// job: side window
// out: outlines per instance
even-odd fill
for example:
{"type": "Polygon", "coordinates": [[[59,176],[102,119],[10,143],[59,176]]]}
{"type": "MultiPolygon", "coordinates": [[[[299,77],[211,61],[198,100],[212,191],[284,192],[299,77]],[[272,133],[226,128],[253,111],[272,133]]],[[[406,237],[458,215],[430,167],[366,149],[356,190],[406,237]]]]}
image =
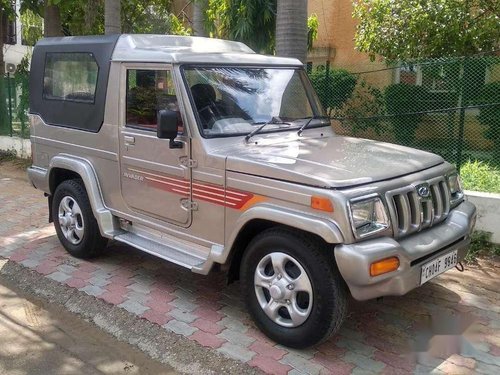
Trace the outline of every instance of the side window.
{"type": "Polygon", "coordinates": [[[43,88],[43,99],[69,101],[87,103],[94,103],[99,69],[98,65],[92,53],[47,53],[45,61],[43,88]]]}
{"type": "Polygon", "coordinates": [[[147,70],[127,69],[126,118],[126,126],[156,131],[157,125],[157,115],[159,110],[166,109],[178,112],[179,124],[181,126],[181,124],[174,84],[172,78],[172,73],[167,70],[147,70]]]}

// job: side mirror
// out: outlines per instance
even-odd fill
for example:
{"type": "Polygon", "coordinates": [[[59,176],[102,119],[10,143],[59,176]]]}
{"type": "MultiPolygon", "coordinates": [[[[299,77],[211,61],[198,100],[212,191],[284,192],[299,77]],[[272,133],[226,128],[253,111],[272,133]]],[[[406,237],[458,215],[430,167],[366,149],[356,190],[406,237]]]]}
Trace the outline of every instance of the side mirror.
{"type": "Polygon", "coordinates": [[[178,116],[177,112],[169,110],[160,110],[158,113],[157,137],[161,139],[170,139],[170,148],[182,148],[182,142],[176,142],[175,139],[178,133],[178,116]]]}

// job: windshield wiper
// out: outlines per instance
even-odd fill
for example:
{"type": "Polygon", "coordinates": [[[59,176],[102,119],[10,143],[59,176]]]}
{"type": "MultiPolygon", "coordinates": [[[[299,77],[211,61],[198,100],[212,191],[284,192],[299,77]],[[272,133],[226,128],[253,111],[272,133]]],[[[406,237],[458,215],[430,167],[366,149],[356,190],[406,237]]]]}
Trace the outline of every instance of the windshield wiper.
{"type": "Polygon", "coordinates": [[[298,136],[301,136],[302,133],[309,124],[314,120],[322,120],[326,119],[330,120],[330,117],[325,115],[315,115],[311,117],[310,117],[307,122],[304,123],[298,131],[298,136]]]}
{"type": "MultiPolygon", "coordinates": [[[[291,125],[291,123],[282,120],[278,117],[272,117],[272,119],[271,120],[267,122],[263,122],[262,125],[255,129],[245,136],[245,141],[248,142],[252,137],[258,133],[265,127],[268,125],[273,125],[271,124],[278,125],[282,124],[287,125],[291,125]]],[[[257,123],[253,123],[256,124],[260,124],[258,121],[257,123]]]]}

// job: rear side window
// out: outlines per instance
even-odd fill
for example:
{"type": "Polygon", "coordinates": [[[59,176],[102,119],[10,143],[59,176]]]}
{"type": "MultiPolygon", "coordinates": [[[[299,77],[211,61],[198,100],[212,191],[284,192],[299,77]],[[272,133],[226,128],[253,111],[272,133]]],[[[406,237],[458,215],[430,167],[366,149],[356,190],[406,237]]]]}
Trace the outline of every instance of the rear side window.
{"type": "Polygon", "coordinates": [[[43,87],[43,99],[69,101],[87,103],[94,103],[99,69],[98,65],[92,53],[46,53],[43,87]]]}

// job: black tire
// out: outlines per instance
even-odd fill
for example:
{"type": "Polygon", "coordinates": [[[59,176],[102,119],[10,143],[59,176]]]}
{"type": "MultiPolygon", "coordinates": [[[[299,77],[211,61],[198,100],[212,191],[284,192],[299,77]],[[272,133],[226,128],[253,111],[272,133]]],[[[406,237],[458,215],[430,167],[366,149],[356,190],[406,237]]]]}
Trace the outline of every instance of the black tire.
{"type": "Polygon", "coordinates": [[[101,236],[98,224],[93,214],[89,199],[86,190],[82,181],[78,179],[64,181],[57,186],[52,201],[52,215],[57,235],[62,245],[72,256],[85,259],[97,256],[107,245],[107,239],[101,236]],[[59,221],[59,205],[64,197],[71,197],[78,205],[81,211],[81,216],[83,220],[83,235],[78,244],[73,244],[65,237],[59,221]]]}
{"type": "Polygon", "coordinates": [[[283,345],[293,348],[303,349],[322,342],[338,331],[344,321],[347,311],[347,288],[336,266],[332,248],[313,236],[286,228],[276,227],[264,231],[252,240],[245,251],[240,266],[240,278],[245,299],[249,311],[257,325],[269,338],[283,345]],[[275,322],[265,314],[259,303],[254,283],[254,273],[260,261],[267,255],[274,252],[281,252],[289,255],[299,262],[308,275],[312,286],[313,300],[310,314],[305,322],[296,327],[285,327],[275,322]]]}

